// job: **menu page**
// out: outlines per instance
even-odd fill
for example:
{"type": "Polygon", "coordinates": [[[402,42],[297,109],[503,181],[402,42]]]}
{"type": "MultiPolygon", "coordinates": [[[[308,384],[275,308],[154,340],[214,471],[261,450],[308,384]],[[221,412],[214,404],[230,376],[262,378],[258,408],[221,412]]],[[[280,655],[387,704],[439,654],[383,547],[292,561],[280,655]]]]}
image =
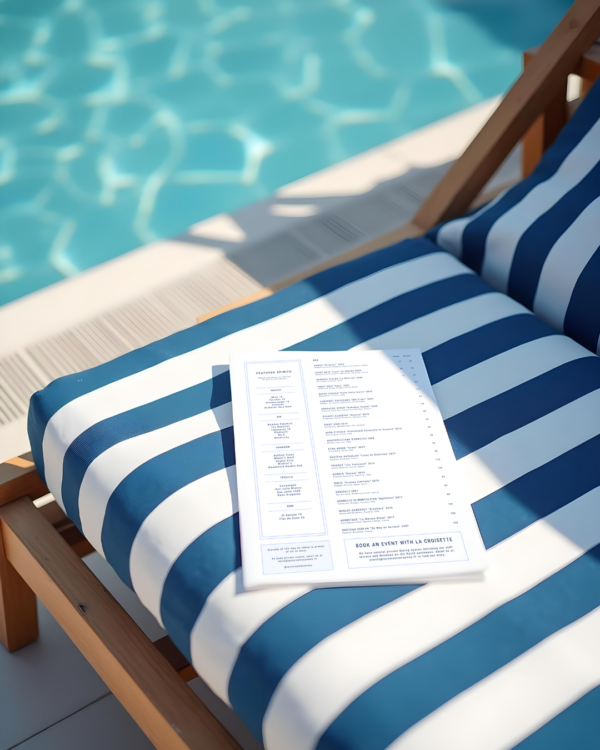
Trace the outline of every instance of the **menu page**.
{"type": "Polygon", "coordinates": [[[292,583],[318,586],[427,581],[438,577],[471,574],[485,568],[484,547],[470,506],[463,498],[453,451],[419,350],[407,349],[380,351],[248,353],[231,355],[230,364],[244,586],[248,589],[292,583]]]}

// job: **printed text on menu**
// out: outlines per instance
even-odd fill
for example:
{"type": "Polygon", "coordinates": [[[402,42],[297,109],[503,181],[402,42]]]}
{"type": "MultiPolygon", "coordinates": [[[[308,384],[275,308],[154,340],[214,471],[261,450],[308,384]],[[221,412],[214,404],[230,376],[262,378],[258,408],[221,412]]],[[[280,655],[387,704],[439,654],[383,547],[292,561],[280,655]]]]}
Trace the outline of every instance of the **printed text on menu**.
{"type": "Polygon", "coordinates": [[[484,567],[482,542],[470,508],[464,501],[457,479],[456,463],[420,352],[414,349],[358,352],[295,352],[233,356],[230,360],[244,577],[247,588],[286,583],[334,584],[414,580],[471,573],[484,567]]]}

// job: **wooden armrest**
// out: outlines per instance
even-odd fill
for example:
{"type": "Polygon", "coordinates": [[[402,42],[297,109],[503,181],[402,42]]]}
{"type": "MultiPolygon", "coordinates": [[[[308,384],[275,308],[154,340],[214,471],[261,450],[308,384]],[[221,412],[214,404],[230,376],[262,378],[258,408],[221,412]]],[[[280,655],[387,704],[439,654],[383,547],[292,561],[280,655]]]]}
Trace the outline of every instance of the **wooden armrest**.
{"type": "Polygon", "coordinates": [[[165,650],[171,653],[174,649],[163,641],[157,646],[149,640],[108,592],[44,519],[28,498],[21,498],[0,508],[0,530],[6,558],[20,577],[41,600],[119,700],[158,749],[166,750],[240,750],[239,746],[199,700],[185,685],[164,656],[165,650]]]}
{"type": "Polygon", "coordinates": [[[443,221],[462,215],[511,150],[566,83],[568,75],[579,70],[586,71],[597,63],[597,50],[591,49],[600,34],[600,0],[576,0],[535,55],[494,113],[464,153],[447,173],[414,216],[414,223],[426,230],[443,221]],[[588,54],[585,62],[581,59],[588,54]]]}
{"type": "Polygon", "coordinates": [[[36,499],[50,492],[39,476],[30,452],[0,464],[0,506],[25,495],[36,499]]]}

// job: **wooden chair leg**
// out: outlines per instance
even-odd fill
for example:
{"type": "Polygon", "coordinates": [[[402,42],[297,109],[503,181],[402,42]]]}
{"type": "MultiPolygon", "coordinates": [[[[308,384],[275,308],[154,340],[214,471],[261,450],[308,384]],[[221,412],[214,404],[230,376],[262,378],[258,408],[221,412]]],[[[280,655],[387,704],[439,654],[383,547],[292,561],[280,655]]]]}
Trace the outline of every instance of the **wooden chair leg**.
{"type": "Polygon", "coordinates": [[[239,745],[187,686],[154,644],[149,640],[29,499],[25,497],[0,507],[0,527],[7,559],[37,594],[46,607],[158,750],[241,750],[239,745]]]}
{"type": "Polygon", "coordinates": [[[5,556],[4,543],[0,532],[0,641],[8,651],[14,651],[35,641],[39,635],[36,597],[34,593],[17,572],[5,556]]]}

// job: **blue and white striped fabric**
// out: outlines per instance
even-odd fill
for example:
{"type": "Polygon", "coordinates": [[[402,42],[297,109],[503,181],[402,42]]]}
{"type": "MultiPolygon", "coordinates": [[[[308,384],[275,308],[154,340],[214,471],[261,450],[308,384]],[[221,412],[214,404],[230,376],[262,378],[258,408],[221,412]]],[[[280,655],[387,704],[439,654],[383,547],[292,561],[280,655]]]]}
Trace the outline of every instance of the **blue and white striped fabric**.
{"type": "Polygon", "coordinates": [[[594,86],[575,114],[546,153],[532,175],[501,195],[482,209],[466,217],[451,221],[435,229],[430,236],[440,246],[458,257],[497,289],[506,293],[536,313],[539,317],[593,351],[600,354],[600,80],[594,86]]]}
{"type": "Polygon", "coordinates": [[[60,504],[165,627],[215,693],[231,705],[268,750],[435,750],[441,747],[468,750],[597,748],[600,706],[600,358],[553,329],[425,238],[407,241],[319,275],[250,306],[230,312],[89,371],[57,380],[32,398],[29,432],[36,464],[60,504]],[[421,348],[489,555],[490,566],[484,581],[311,590],[300,586],[245,593],[241,589],[234,450],[227,364],[229,352],[258,347],[299,350],[405,347],[421,348]]]}

